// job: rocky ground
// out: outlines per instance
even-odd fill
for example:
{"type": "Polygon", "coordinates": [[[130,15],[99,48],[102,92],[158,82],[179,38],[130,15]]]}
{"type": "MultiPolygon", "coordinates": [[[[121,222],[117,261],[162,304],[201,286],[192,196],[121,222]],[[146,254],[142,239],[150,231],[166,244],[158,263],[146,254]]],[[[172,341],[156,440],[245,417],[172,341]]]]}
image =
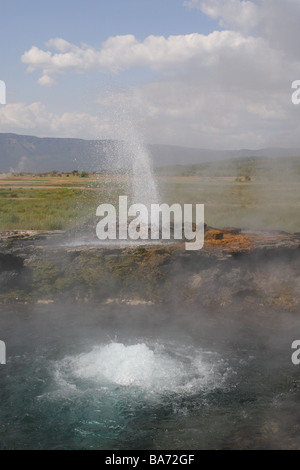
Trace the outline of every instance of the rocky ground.
{"type": "Polygon", "coordinates": [[[22,231],[0,232],[0,303],[46,303],[62,301],[141,304],[166,303],[170,302],[196,304],[211,308],[229,307],[240,301],[244,306],[274,306],[287,310],[296,310],[300,303],[300,234],[289,234],[282,232],[242,232],[236,229],[227,229],[219,230],[206,228],[204,249],[197,251],[185,251],[184,244],[172,244],[136,246],[121,246],[79,245],[71,242],[71,237],[63,232],[44,232],[22,231]]]}

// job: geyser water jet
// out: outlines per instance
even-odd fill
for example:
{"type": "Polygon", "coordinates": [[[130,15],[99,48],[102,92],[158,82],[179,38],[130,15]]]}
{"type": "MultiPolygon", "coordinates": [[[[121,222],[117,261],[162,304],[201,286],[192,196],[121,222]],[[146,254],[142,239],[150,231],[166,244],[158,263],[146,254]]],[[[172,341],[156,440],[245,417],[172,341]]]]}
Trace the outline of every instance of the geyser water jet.
{"type": "Polygon", "coordinates": [[[106,154],[106,166],[110,172],[124,174],[127,178],[127,182],[123,182],[122,194],[128,195],[132,203],[138,203],[143,204],[150,208],[151,204],[159,203],[159,193],[156,180],[154,174],[151,160],[148,149],[143,140],[142,134],[138,129],[131,114],[130,109],[121,102],[114,111],[113,124],[113,143],[107,145],[106,154]]]}

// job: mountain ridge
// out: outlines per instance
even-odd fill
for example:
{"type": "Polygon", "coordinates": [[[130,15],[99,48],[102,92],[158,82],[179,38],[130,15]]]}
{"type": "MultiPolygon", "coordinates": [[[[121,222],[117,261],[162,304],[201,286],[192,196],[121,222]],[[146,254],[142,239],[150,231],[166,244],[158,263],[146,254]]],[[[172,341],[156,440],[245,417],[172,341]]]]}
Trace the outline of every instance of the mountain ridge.
{"type": "MultiPolygon", "coordinates": [[[[102,172],[108,171],[108,156],[113,155],[120,143],[116,140],[88,140],[77,138],[66,138],[40,137],[10,133],[0,133],[0,172],[4,173],[13,172],[48,172],[54,170],[65,172],[72,171],[73,169],[102,172]]],[[[161,167],[175,165],[193,165],[202,163],[226,160],[232,158],[257,157],[300,157],[300,149],[296,148],[285,149],[279,148],[268,148],[256,150],[247,149],[235,150],[221,150],[205,149],[162,144],[147,144],[147,148],[154,167],[161,167]]]]}

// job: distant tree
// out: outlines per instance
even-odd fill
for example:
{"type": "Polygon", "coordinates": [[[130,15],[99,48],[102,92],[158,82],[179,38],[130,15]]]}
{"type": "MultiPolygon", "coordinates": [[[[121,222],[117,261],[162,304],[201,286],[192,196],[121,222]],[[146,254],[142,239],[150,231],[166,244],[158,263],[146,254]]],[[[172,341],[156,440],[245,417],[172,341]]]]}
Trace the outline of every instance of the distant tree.
{"type": "Polygon", "coordinates": [[[83,177],[88,177],[89,175],[90,174],[86,171],[82,171],[80,174],[80,177],[85,178],[83,177]]]}
{"type": "Polygon", "coordinates": [[[72,173],[73,176],[78,176],[79,175],[79,171],[77,170],[73,170],[72,173]]]}
{"type": "Polygon", "coordinates": [[[243,175],[241,175],[236,178],[237,183],[238,182],[247,183],[252,181],[251,176],[247,174],[243,175]]]}

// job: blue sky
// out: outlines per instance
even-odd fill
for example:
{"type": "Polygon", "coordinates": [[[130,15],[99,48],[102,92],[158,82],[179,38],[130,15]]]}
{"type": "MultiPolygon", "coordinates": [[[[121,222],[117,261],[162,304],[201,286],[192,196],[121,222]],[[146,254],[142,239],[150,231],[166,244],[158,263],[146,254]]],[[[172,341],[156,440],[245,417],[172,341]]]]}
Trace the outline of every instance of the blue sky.
{"type": "Polygon", "coordinates": [[[291,82],[300,78],[300,62],[298,53],[300,9],[298,0],[140,0],[1,0],[0,56],[1,60],[0,79],[5,81],[7,86],[7,106],[0,106],[0,131],[47,136],[94,138],[118,138],[114,119],[121,109],[129,117],[148,142],[215,148],[260,148],[266,146],[300,146],[298,122],[299,109],[291,105],[291,82]]]}
{"type": "MultiPolygon", "coordinates": [[[[21,62],[21,55],[34,44],[41,47],[51,38],[61,37],[74,44],[87,43],[97,48],[110,36],[133,34],[141,40],[150,35],[161,35],[165,36],[201,32],[206,34],[218,27],[217,23],[199,11],[195,11],[183,6],[182,0],[1,0],[1,16],[2,20],[0,35],[1,77],[7,84],[9,97],[13,100],[39,100],[43,98],[49,101],[49,106],[57,94],[63,99],[69,88],[69,78],[65,80],[64,87],[48,94],[36,87],[35,76],[26,74],[26,67],[21,62]]],[[[100,84],[111,80],[105,73],[99,74],[92,78],[97,88],[97,80],[100,84]]],[[[132,83],[136,81],[136,71],[123,77],[121,82],[132,83]]],[[[140,79],[148,79],[149,73],[139,74],[140,79]]],[[[84,84],[85,77],[84,81],[79,81],[78,86],[84,84]]],[[[88,86],[93,87],[93,82],[88,86]]]]}

